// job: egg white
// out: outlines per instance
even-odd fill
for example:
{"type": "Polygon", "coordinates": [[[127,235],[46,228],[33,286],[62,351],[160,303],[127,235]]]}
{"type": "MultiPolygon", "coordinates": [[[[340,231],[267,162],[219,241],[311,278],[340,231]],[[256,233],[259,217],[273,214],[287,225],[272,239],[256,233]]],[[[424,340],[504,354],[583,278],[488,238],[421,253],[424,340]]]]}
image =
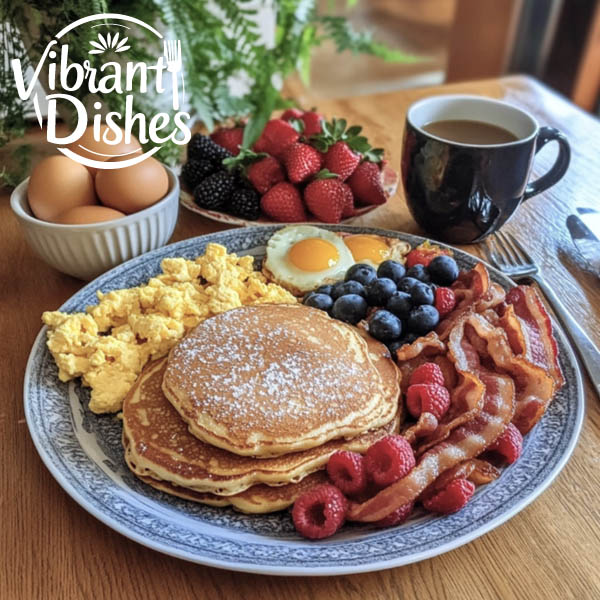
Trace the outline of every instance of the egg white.
{"type": "Polygon", "coordinates": [[[330,231],[307,225],[287,226],[276,232],[268,241],[266,251],[266,257],[263,267],[272,280],[297,295],[301,295],[322,285],[334,283],[344,278],[345,273],[355,262],[349,249],[344,243],[341,237],[330,231]],[[294,244],[309,238],[319,238],[329,242],[336,247],[339,257],[338,262],[332,267],[319,271],[304,271],[292,264],[288,257],[288,253],[294,244]]]}

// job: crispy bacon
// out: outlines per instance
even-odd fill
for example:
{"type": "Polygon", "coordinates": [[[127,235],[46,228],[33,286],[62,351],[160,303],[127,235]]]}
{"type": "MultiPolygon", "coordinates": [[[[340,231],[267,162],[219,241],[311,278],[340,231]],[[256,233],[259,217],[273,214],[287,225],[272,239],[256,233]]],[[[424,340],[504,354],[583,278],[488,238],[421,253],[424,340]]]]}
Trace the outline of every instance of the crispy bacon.
{"type": "Polygon", "coordinates": [[[564,383],[564,378],[558,360],[558,349],[556,340],[553,335],[550,318],[539,296],[533,287],[520,285],[510,290],[506,297],[506,302],[512,306],[515,314],[521,322],[522,328],[522,337],[524,341],[526,358],[535,364],[549,371],[554,381],[557,391],[564,383]]]}
{"type": "Polygon", "coordinates": [[[435,415],[427,412],[423,412],[416,423],[402,432],[403,437],[412,445],[415,444],[418,438],[430,435],[438,428],[438,420],[435,415]]]}
{"type": "Polygon", "coordinates": [[[399,348],[396,353],[397,362],[401,372],[401,388],[403,394],[408,386],[411,373],[419,366],[424,363],[434,360],[436,356],[441,356],[446,350],[446,345],[440,340],[435,332],[431,332],[424,336],[420,337],[410,344],[406,344],[399,348]]]}
{"type": "Polygon", "coordinates": [[[481,411],[470,421],[453,430],[445,441],[439,443],[421,456],[418,463],[407,476],[381,491],[377,495],[363,503],[351,503],[347,515],[348,520],[373,522],[383,518],[399,507],[414,500],[445,471],[469,459],[476,457],[500,435],[512,417],[514,408],[514,383],[510,377],[491,372],[479,365],[476,353],[464,349],[472,360],[474,371],[485,387],[485,394],[481,411]]]}
{"type": "Polygon", "coordinates": [[[531,361],[524,355],[516,355],[509,342],[509,338],[503,330],[493,326],[480,315],[471,315],[464,323],[472,328],[479,339],[485,341],[490,359],[498,369],[511,375],[515,381],[516,389],[516,408],[513,422],[523,434],[530,430],[544,413],[553,396],[555,387],[553,378],[547,370],[531,361]]]}
{"type": "Polygon", "coordinates": [[[499,477],[500,470],[487,461],[478,458],[474,458],[462,462],[454,467],[443,472],[422,494],[421,499],[434,494],[443,489],[455,479],[467,479],[471,481],[476,485],[483,485],[491,482],[499,477]]]}

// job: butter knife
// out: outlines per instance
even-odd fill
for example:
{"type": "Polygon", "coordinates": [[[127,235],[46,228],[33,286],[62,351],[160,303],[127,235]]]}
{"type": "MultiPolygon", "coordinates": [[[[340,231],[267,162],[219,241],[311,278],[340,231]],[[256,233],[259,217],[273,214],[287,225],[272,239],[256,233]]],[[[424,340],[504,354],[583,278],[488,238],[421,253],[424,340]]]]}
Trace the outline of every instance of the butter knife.
{"type": "Polygon", "coordinates": [[[593,273],[600,277],[600,241],[588,226],[583,222],[581,218],[576,215],[570,215],[567,219],[566,223],[574,244],[587,263],[593,273]]]}

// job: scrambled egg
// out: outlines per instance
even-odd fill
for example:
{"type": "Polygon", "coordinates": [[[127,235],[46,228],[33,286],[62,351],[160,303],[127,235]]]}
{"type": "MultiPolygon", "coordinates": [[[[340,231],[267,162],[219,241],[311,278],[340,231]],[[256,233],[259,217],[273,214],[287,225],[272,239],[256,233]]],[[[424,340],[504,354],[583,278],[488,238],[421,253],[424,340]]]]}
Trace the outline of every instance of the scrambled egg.
{"type": "Polygon", "coordinates": [[[163,273],[149,280],[146,285],[104,293],[97,291],[98,305],[87,307],[85,313],[68,314],[57,311],[43,313],[42,320],[49,327],[47,345],[58,366],[60,380],[65,382],[80,376],[84,384],[91,387],[90,409],[97,414],[120,411],[125,396],[148,361],[164,356],[186,333],[207,317],[244,305],[264,303],[297,303],[296,298],[280,286],[267,281],[263,274],[254,270],[252,256],[239,257],[235,254],[228,254],[226,248],[217,244],[208,244],[204,255],[192,261],[181,258],[167,258],[160,263],[163,273]]]}

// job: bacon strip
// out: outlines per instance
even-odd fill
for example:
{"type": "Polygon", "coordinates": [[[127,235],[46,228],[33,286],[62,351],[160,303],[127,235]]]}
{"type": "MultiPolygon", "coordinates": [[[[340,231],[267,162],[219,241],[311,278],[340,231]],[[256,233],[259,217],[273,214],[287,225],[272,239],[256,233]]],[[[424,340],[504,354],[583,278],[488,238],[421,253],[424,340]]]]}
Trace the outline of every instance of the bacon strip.
{"type": "Polygon", "coordinates": [[[473,419],[454,430],[446,440],[426,452],[408,475],[402,479],[382,490],[377,495],[363,503],[351,503],[347,515],[348,520],[371,522],[384,518],[399,507],[414,500],[445,471],[468,459],[475,458],[500,435],[512,417],[514,406],[514,384],[510,377],[493,373],[481,367],[477,371],[486,389],[482,411],[473,419]]]}
{"type": "Polygon", "coordinates": [[[478,458],[474,458],[462,462],[452,468],[445,471],[422,494],[421,499],[434,494],[443,489],[455,479],[468,479],[477,485],[483,485],[491,482],[499,477],[501,471],[487,461],[478,458]]]}
{"type": "Polygon", "coordinates": [[[446,351],[446,345],[440,340],[435,332],[431,332],[424,336],[420,337],[410,344],[406,344],[399,348],[396,353],[397,362],[401,372],[401,387],[402,393],[405,393],[409,383],[410,376],[415,369],[422,364],[432,360],[446,351]]]}
{"type": "Polygon", "coordinates": [[[506,302],[512,305],[515,314],[521,322],[522,328],[522,338],[525,344],[525,354],[527,359],[549,371],[552,376],[557,390],[563,386],[564,378],[558,360],[558,347],[552,331],[552,325],[548,314],[539,296],[533,287],[520,285],[510,290],[506,297],[506,302]]]}
{"type": "Polygon", "coordinates": [[[516,386],[516,408],[513,422],[523,434],[527,433],[543,415],[553,396],[555,388],[554,380],[547,370],[529,360],[523,355],[516,355],[511,347],[507,334],[502,330],[493,326],[480,315],[471,315],[466,321],[466,325],[472,327],[478,338],[486,342],[490,358],[497,368],[513,376],[516,386]]]}

